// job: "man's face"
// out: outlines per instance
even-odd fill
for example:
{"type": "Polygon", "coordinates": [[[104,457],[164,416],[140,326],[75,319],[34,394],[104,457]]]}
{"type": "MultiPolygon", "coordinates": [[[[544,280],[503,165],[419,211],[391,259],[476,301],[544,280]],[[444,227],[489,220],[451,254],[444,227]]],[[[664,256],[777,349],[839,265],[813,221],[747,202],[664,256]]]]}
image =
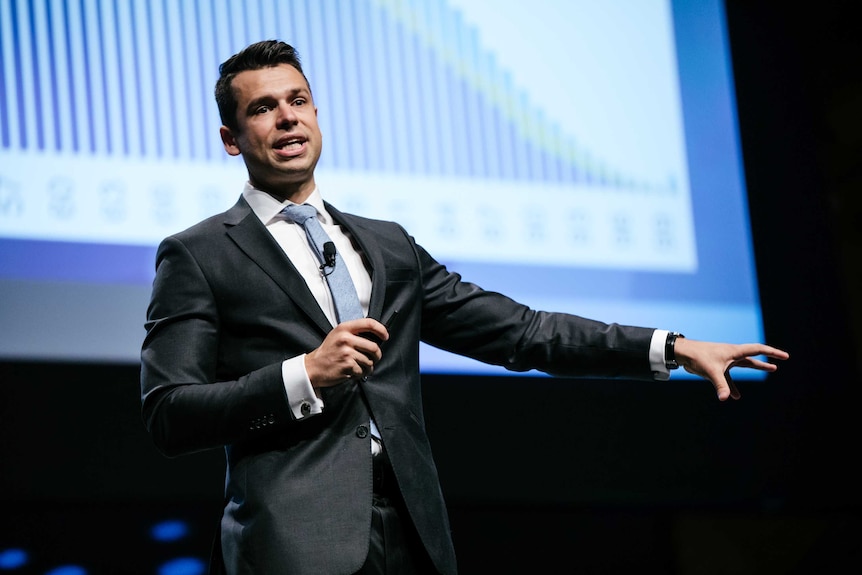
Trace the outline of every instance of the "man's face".
{"type": "Polygon", "coordinates": [[[291,65],[283,64],[274,67],[240,72],[231,83],[238,103],[236,114],[238,129],[234,131],[223,125],[220,130],[225,149],[231,156],[242,155],[247,168],[252,185],[277,197],[304,200],[314,189],[314,170],[321,152],[322,138],[317,120],[317,109],[313,103],[310,90],[303,75],[291,65]]]}

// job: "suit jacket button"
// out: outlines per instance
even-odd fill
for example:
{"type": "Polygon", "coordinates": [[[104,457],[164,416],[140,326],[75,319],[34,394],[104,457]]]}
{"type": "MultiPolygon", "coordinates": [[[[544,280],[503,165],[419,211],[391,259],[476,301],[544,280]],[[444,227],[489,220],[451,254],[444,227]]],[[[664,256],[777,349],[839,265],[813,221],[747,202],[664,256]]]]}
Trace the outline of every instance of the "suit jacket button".
{"type": "Polygon", "coordinates": [[[363,425],[359,425],[356,429],[356,436],[359,438],[364,438],[368,436],[369,430],[367,426],[363,425]]]}

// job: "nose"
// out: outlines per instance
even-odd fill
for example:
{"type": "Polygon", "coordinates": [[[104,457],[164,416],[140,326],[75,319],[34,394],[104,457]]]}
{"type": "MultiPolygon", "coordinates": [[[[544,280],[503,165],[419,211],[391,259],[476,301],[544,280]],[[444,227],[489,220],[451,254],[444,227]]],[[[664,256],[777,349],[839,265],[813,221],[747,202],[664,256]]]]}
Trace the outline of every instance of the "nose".
{"type": "Polygon", "coordinates": [[[288,126],[297,124],[297,116],[294,109],[289,102],[280,102],[278,109],[278,115],[277,119],[279,125],[286,125],[288,126]]]}

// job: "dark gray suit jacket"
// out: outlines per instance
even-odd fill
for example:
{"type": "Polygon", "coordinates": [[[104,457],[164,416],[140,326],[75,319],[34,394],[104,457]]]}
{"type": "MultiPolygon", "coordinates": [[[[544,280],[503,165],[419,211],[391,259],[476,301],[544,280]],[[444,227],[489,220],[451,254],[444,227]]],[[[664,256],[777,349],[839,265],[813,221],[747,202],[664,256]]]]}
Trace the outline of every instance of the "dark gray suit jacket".
{"type": "Polygon", "coordinates": [[[457,572],[447,513],[424,423],[419,374],[419,341],[520,372],[535,368],[552,374],[652,379],[647,355],[652,330],[600,323],[570,315],[534,311],[499,294],[482,290],[436,262],[397,224],[343,214],[326,205],[335,220],[346,229],[365,258],[373,282],[369,316],[379,319],[400,311],[372,377],[362,384],[351,382],[323,390],[324,414],[296,420],[289,409],[281,374],[281,361],[317,348],[331,327],[300,275],[242,197],[231,209],[164,240],[158,250],[156,272],[142,352],[142,415],[158,449],[170,456],[224,446],[228,463],[224,511],[213,569],[233,574],[350,574],[361,568],[367,553],[371,520],[372,462],[365,427],[374,414],[410,515],[433,562],[441,573],[457,572]]]}

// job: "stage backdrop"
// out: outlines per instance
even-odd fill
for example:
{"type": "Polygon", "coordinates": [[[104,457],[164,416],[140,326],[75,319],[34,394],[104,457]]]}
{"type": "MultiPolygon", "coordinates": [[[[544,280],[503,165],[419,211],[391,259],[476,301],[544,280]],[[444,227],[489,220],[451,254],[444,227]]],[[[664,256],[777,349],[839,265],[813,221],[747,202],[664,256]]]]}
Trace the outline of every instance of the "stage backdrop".
{"type": "MultiPolygon", "coordinates": [[[[438,259],[480,286],[508,294],[538,309],[567,311],[596,319],[679,330],[691,337],[739,342],[763,340],[723,5],[719,0],[533,0],[528,7],[513,0],[209,1],[2,0],[0,8],[0,360],[137,362],[158,241],[234,204],[246,179],[243,165],[221,148],[213,89],[219,63],[253,40],[281,38],[298,48],[313,90],[325,142],[317,179],[324,197],[345,211],[399,221],[438,259]]],[[[498,374],[505,371],[423,347],[424,372],[498,374]]]]}

